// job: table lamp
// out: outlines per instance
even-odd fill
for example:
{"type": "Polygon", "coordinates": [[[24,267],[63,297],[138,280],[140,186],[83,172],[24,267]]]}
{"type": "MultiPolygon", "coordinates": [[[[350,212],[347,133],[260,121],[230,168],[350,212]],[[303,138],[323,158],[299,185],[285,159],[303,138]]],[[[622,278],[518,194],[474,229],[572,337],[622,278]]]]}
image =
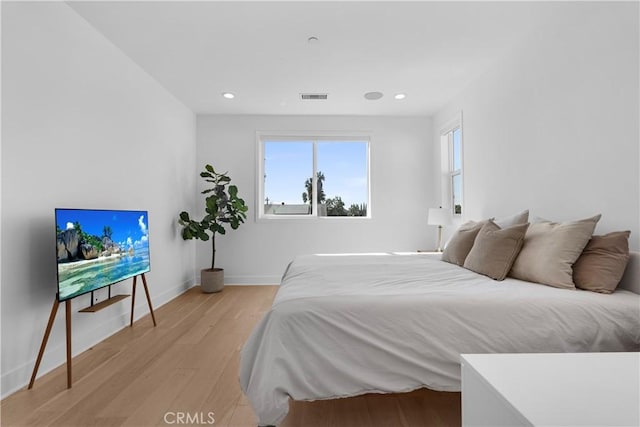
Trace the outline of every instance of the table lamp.
{"type": "Polygon", "coordinates": [[[452,220],[450,212],[446,209],[441,208],[429,208],[428,215],[428,225],[437,225],[438,229],[437,249],[435,250],[438,252],[442,252],[441,242],[442,240],[442,230],[443,226],[451,224],[452,220]]]}

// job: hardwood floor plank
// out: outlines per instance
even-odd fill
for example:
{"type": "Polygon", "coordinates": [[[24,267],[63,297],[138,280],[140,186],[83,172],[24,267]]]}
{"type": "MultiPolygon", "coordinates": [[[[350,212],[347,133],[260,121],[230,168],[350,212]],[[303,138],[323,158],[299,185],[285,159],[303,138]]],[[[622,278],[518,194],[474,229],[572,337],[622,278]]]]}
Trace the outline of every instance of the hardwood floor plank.
{"type": "Polygon", "coordinates": [[[93,425],[95,427],[115,427],[120,426],[124,423],[125,417],[106,417],[102,418],[98,417],[99,418],[95,418],[95,421],[93,425]]]}
{"type": "Polygon", "coordinates": [[[257,423],[257,419],[253,411],[250,406],[244,405],[237,405],[231,418],[227,426],[230,427],[256,427],[257,423]]]}
{"type": "MultiPolygon", "coordinates": [[[[246,398],[241,392],[238,380],[240,350],[255,325],[270,308],[278,286],[227,286],[222,293],[204,295],[197,286],[155,310],[158,326],[154,328],[149,315],[135,321],[133,328],[126,327],[73,359],[74,379],[73,389],[66,389],[66,369],[64,364],[39,378],[32,390],[23,389],[0,402],[0,425],[5,426],[166,426],[165,414],[181,412],[202,421],[213,411],[216,426],[239,427],[256,427],[257,419],[246,398]]],[[[410,393],[382,395],[371,394],[349,398],[308,402],[291,402],[291,411],[280,427],[337,427],[360,426],[382,427],[397,426],[412,427],[433,425],[460,426],[460,393],[440,393],[422,389],[410,393]]]]}
{"type": "Polygon", "coordinates": [[[237,405],[242,396],[238,382],[239,360],[239,353],[234,353],[233,357],[230,358],[221,375],[218,379],[208,396],[206,396],[203,406],[199,409],[203,411],[207,410],[216,413],[215,418],[222,424],[230,422],[237,405]]]}
{"type": "MultiPolygon", "coordinates": [[[[82,420],[91,414],[100,413],[106,403],[116,399],[122,391],[133,385],[146,373],[155,372],[148,367],[171,362],[175,360],[174,353],[177,349],[167,343],[173,344],[180,334],[180,330],[168,330],[164,333],[159,330],[138,338],[143,347],[133,346],[120,353],[104,365],[103,369],[95,370],[89,378],[75,382],[73,388],[68,391],[65,400],[67,410],[59,416],[71,425],[82,425],[82,420]]],[[[61,403],[53,401],[54,406],[61,403]]],[[[46,405],[45,409],[52,409],[46,405]]],[[[120,415],[120,408],[116,411],[120,415]]]]}
{"type": "Polygon", "coordinates": [[[445,425],[453,427],[457,427],[461,426],[461,393],[449,392],[438,392],[430,391],[430,398],[431,406],[436,409],[439,417],[444,421],[445,425]]]}
{"type": "Polygon", "coordinates": [[[178,360],[184,355],[187,350],[184,346],[176,346],[169,347],[162,357],[157,359],[152,363],[140,371],[138,375],[131,375],[129,383],[124,385],[115,397],[104,403],[101,408],[97,411],[97,416],[109,416],[109,414],[117,413],[128,418],[139,406],[139,398],[142,396],[147,396],[153,393],[157,388],[162,386],[169,374],[176,371],[184,373],[185,369],[179,369],[175,367],[171,367],[173,361],[178,360]]]}
{"type": "MultiPolygon", "coordinates": [[[[11,418],[14,415],[32,412],[46,404],[50,401],[52,395],[56,395],[67,390],[66,385],[66,365],[62,365],[37,380],[32,390],[23,389],[12,395],[2,401],[2,409],[6,416],[1,417],[3,421],[12,424],[18,421],[11,418]]],[[[94,369],[102,365],[120,352],[121,350],[108,347],[102,347],[98,349],[93,348],[74,358],[74,379],[80,380],[84,378],[94,369]]]]}
{"type": "Polygon", "coordinates": [[[331,405],[329,425],[333,426],[356,427],[361,427],[372,426],[373,422],[368,411],[366,401],[364,396],[356,396],[356,397],[337,399],[333,400],[333,404],[331,405]]]}
{"type": "Polygon", "coordinates": [[[330,426],[332,401],[318,400],[320,401],[306,402],[290,402],[290,412],[281,427],[305,426],[308,427],[326,427],[330,426]]]}
{"type": "Polygon", "coordinates": [[[221,292],[210,299],[205,311],[202,314],[202,320],[190,328],[182,336],[178,342],[180,344],[198,344],[203,338],[222,318],[224,313],[232,309],[232,305],[238,305],[240,296],[238,293],[227,293],[221,292]]]}
{"type": "Polygon", "coordinates": [[[148,425],[167,425],[167,421],[173,421],[173,415],[168,412],[177,412],[178,408],[171,410],[171,403],[177,395],[181,394],[190,387],[191,382],[197,373],[197,371],[192,369],[175,369],[171,375],[167,375],[164,382],[152,392],[141,402],[137,402],[138,404],[134,411],[127,416],[121,425],[134,427],[148,425]]]}
{"type": "Polygon", "coordinates": [[[407,427],[407,424],[405,424],[402,416],[396,395],[368,394],[365,397],[368,411],[373,422],[380,425],[397,426],[407,427]]]}

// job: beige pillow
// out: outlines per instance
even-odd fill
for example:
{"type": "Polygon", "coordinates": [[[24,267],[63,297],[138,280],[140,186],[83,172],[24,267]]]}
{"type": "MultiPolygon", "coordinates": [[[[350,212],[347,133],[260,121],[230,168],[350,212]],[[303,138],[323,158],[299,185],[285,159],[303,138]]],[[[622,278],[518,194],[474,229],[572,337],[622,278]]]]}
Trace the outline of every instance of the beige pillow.
{"type": "Polygon", "coordinates": [[[477,221],[468,221],[460,226],[449,241],[442,255],[442,260],[451,263],[463,266],[465,260],[474,243],[476,236],[482,227],[487,221],[475,222],[477,221]]]}
{"type": "Polygon", "coordinates": [[[504,229],[510,227],[514,225],[524,224],[528,222],[529,210],[525,210],[523,211],[508,217],[496,219],[494,220],[495,224],[504,229]]]}
{"type": "Polygon", "coordinates": [[[576,287],[595,292],[610,294],[615,290],[623,276],[629,257],[629,248],[628,239],[631,231],[620,231],[592,237],[573,267],[573,278],[576,287]]]}
{"type": "Polygon", "coordinates": [[[476,237],[475,241],[471,250],[465,260],[464,267],[475,272],[485,275],[497,280],[504,280],[512,265],[521,250],[529,223],[521,224],[502,229],[492,221],[488,221],[480,230],[476,237]]]}
{"type": "Polygon", "coordinates": [[[578,258],[587,244],[601,215],[597,215],[586,219],[562,223],[556,223],[544,220],[532,223],[526,233],[523,246],[510,271],[509,276],[519,279],[565,289],[575,289],[572,266],[578,258]]]}

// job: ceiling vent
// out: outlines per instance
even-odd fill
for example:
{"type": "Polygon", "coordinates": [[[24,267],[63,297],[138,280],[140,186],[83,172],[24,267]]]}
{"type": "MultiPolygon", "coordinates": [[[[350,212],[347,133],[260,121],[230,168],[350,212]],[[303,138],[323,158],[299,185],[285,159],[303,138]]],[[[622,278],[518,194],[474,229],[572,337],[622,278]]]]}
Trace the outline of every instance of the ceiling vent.
{"type": "Polygon", "coordinates": [[[327,100],[328,96],[328,94],[324,93],[301,93],[300,96],[302,100],[327,100]]]}

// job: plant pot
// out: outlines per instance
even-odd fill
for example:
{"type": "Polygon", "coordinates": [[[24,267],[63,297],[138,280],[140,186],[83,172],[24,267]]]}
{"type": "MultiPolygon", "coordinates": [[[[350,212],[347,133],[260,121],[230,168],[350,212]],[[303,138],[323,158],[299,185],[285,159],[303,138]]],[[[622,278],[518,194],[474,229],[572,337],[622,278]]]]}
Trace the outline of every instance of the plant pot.
{"type": "Polygon", "coordinates": [[[222,291],[224,287],[224,269],[218,268],[212,269],[201,269],[201,286],[202,292],[207,293],[213,293],[222,291]]]}

